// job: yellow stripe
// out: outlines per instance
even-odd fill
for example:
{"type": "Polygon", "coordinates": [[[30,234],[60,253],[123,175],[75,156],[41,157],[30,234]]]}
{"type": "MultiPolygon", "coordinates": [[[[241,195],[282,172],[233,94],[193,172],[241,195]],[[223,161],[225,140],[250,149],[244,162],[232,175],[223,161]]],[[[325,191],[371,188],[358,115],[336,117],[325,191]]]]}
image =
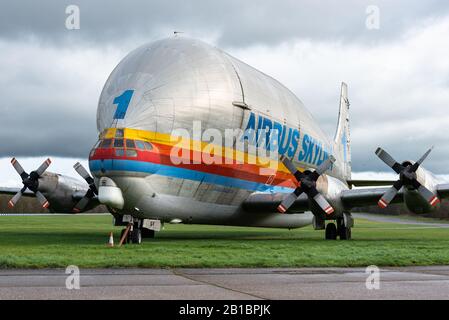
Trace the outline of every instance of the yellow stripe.
{"type": "MultiPolygon", "coordinates": [[[[242,162],[252,164],[256,164],[261,167],[288,173],[289,172],[282,162],[276,161],[265,157],[261,157],[231,148],[217,145],[212,145],[211,143],[189,139],[182,139],[179,137],[168,134],[150,131],[128,128],[124,128],[124,137],[130,139],[141,140],[171,146],[176,146],[199,152],[206,152],[211,155],[215,154],[217,149],[222,152],[217,155],[222,155],[230,159],[235,159],[242,162]],[[180,142],[184,142],[181,146],[180,142]]],[[[114,138],[117,128],[109,128],[104,130],[102,134],[100,134],[100,138],[114,138]]],[[[297,167],[299,171],[304,171],[304,168],[297,167]]]]}

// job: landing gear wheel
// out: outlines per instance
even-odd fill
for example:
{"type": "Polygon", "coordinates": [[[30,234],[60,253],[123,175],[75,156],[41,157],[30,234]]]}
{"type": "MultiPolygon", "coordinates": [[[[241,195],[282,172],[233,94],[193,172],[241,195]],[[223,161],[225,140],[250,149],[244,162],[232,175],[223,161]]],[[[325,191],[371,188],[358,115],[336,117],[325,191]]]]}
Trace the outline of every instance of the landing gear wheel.
{"type": "MultiPolygon", "coordinates": [[[[128,233],[127,237],[124,241],[123,244],[129,243],[130,238],[130,234],[128,233]]],[[[120,239],[121,240],[126,230],[126,228],[124,229],[122,229],[120,236],[119,240],[120,239]]]]}
{"type": "Polygon", "coordinates": [[[337,236],[337,229],[335,224],[333,223],[328,223],[325,230],[325,239],[328,240],[336,240],[337,236]]]}
{"type": "Polygon", "coordinates": [[[351,238],[351,228],[349,228],[345,226],[341,226],[339,232],[340,241],[341,240],[350,240],[351,238]]]}
{"type": "Polygon", "coordinates": [[[156,231],[152,230],[146,228],[142,228],[142,238],[154,238],[155,236],[155,232],[156,231]]]}
{"type": "Polygon", "coordinates": [[[137,228],[135,226],[131,232],[131,240],[133,244],[141,244],[142,240],[142,233],[141,228],[137,228]]]}

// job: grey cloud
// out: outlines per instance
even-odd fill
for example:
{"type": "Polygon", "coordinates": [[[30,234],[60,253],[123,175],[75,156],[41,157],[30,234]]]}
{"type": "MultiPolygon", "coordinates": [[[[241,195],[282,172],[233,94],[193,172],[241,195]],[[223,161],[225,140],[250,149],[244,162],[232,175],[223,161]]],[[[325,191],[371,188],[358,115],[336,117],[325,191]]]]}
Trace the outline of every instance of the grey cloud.
{"type": "MultiPolygon", "coordinates": [[[[436,59],[442,59],[444,52],[435,56],[436,46],[422,53],[420,59],[407,61],[400,70],[389,71],[395,64],[384,67],[383,63],[394,59],[389,46],[397,46],[404,32],[418,26],[425,18],[442,16],[448,13],[449,5],[439,1],[349,1],[344,3],[333,1],[318,5],[316,1],[273,1],[244,1],[162,1],[158,2],[136,1],[57,1],[14,1],[2,6],[0,13],[0,94],[2,101],[0,124],[0,156],[56,156],[85,158],[97,135],[95,122],[96,106],[102,85],[113,68],[128,51],[144,42],[167,36],[174,30],[186,31],[189,36],[212,39],[221,47],[246,62],[275,77],[286,85],[305,102],[325,131],[332,135],[335,129],[340,81],[346,80],[350,87],[351,110],[353,134],[353,167],[354,171],[389,170],[374,154],[375,148],[380,145],[391,152],[398,160],[416,159],[433,143],[436,147],[424,165],[437,173],[448,173],[449,142],[444,133],[444,123],[432,128],[433,123],[444,115],[440,112],[449,101],[445,93],[449,91],[447,72],[432,63],[436,59]],[[291,61],[283,60],[285,56],[274,54],[258,64],[256,54],[260,51],[275,50],[284,43],[296,43],[300,39],[310,39],[310,45],[291,61]],[[81,12],[81,30],[69,31],[65,29],[65,7],[69,4],[79,4],[81,12]],[[379,5],[381,12],[381,30],[369,32],[365,27],[365,9],[368,4],[379,5]],[[414,133],[407,124],[417,119],[422,119],[422,125],[414,133]],[[369,51],[376,46],[376,41],[394,39],[377,50],[369,51]],[[291,62],[303,61],[296,70],[291,62]],[[357,48],[353,52],[345,49],[353,45],[357,48]],[[397,130],[390,129],[397,124],[397,130]]],[[[416,53],[411,50],[404,53],[410,55],[416,53]]]]}
{"type": "Polygon", "coordinates": [[[68,41],[86,41],[96,43],[113,43],[118,45],[131,37],[139,37],[148,40],[167,36],[174,30],[181,30],[194,37],[217,37],[218,45],[243,47],[255,44],[267,44],[272,45],[299,38],[330,40],[341,39],[347,41],[375,41],[391,38],[399,34],[406,28],[428,17],[444,15],[449,9],[449,4],[439,1],[393,1],[381,0],[347,1],[343,2],[334,0],[322,1],[305,0],[301,1],[277,1],[273,0],[261,1],[146,1],[142,0],[126,1],[48,1],[21,1],[10,2],[2,7],[0,14],[0,37],[8,38],[22,36],[33,35],[51,42],[68,41]],[[69,32],[65,28],[65,7],[70,4],[79,5],[81,13],[81,29],[69,32]],[[366,10],[367,5],[376,5],[380,8],[381,28],[377,31],[370,31],[365,28],[366,10]]]}

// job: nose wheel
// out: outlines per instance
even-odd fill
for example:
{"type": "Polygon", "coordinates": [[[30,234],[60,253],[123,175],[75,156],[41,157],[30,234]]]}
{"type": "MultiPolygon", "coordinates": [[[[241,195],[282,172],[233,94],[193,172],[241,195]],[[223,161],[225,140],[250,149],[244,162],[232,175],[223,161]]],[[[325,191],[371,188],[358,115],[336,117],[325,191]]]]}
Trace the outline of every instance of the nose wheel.
{"type": "Polygon", "coordinates": [[[142,229],[138,227],[134,227],[132,231],[130,236],[131,238],[131,242],[134,244],[141,244],[142,242],[142,229]]]}
{"type": "Polygon", "coordinates": [[[127,227],[121,231],[120,239],[120,245],[125,244],[131,243],[136,244],[141,244],[142,242],[142,230],[137,223],[132,224],[131,222],[127,227]]]}

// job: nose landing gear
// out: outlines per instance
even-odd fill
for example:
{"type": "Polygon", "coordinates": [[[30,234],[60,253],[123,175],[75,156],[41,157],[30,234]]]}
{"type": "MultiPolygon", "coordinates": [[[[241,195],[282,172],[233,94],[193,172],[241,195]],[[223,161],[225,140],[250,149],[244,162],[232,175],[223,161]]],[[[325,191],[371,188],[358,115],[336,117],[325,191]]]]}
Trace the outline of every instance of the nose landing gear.
{"type": "Polygon", "coordinates": [[[142,228],[138,226],[137,227],[135,222],[132,230],[131,233],[131,242],[134,244],[141,244],[142,240],[142,228]]]}
{"type": "MultiPolygon", "coordinates": [[[[120,245],[130,243],[137,244],[141,244],[143,238],[155,238],[155,230],[149,229],[148,223],[146,224],[143,219],[133,218],[127,221],[131,221],[126,224],[126,226],[121,232],[120,239],[120,245]]],[[[115,225],[125,225],[123,222],[123,219],[119,221],[116,219],[115,225]]]]}

